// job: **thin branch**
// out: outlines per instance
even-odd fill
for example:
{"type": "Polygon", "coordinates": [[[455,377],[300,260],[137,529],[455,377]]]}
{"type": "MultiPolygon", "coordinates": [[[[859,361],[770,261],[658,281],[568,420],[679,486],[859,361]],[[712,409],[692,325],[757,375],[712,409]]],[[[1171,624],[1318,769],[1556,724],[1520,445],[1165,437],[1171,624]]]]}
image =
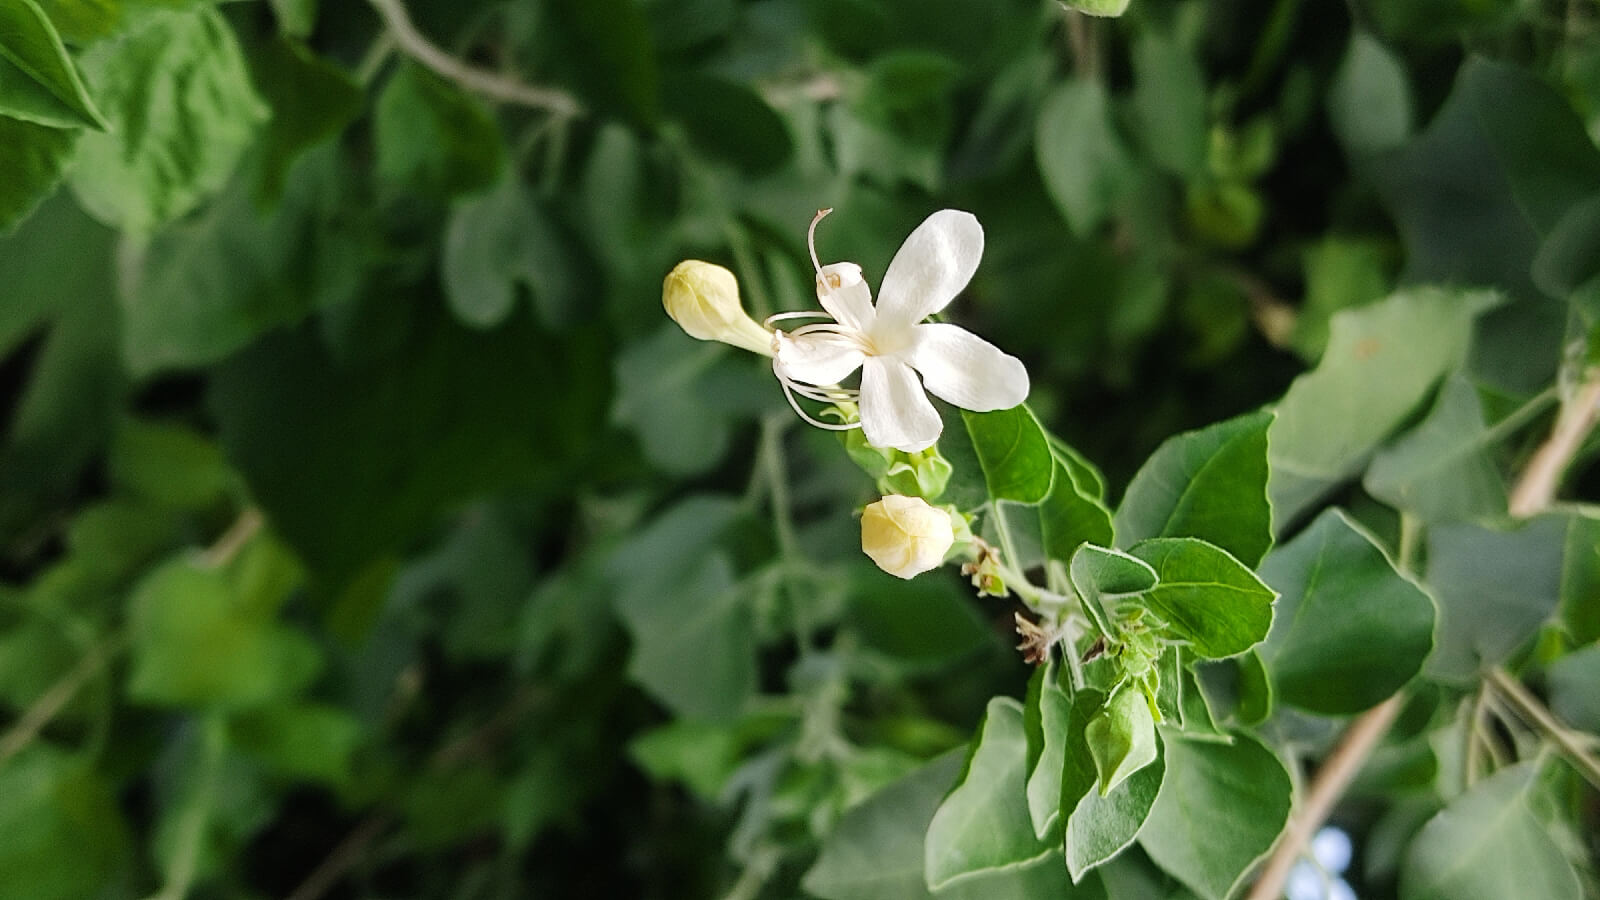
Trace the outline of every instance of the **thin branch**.
{"type": "Polygon", "coordinates": [[[1338,745],[1324,761],[1311,784],[1303,805],[1291,815],[1289,825],[1277,844],[1249,895],[1247,900],[1278,900],[1284,896],[1284,887],[1291,870],[1310,840],[1326,820],[1338,800],[1392,724],[1402,706],[1401,696],[1397,694],[1364,713],[1352,722],[1338,745]]]}
{"type": "Polygon", "coordinates": [[[0,739],[0,767],[36,739],[42,730],[76,695],[125,645],[125,640],[120,634],[92,645],[74,667],[35,701],[0,739]]]}
{"type": "Polygon", "coordinates": [[[1508,505],[1511,515],[1520,518],[1532,517],[1545,510],[1552,502],[1562,476],[1588,435],[1600,419],[1600,369],[1594,369],[1572,395],[1563,403],[1550,437],[1535,452],[1510,494],[1508,505]]]}
{"type": "Polygon", "coordinates": [[[356,826],[287,898],[287,900],[318,900],[336,886],[349,870],[353,869],[366,854],[371,844],[394,823],[388,815],[372,815],[356,826]]]}
{"type": "Polygon", "coordinates": [[[259,510],[250,506],[244,510],[222,535],[200,554],[198,563],[207,568],[219,568],[229,563],[265,523],[264,518],[259,510]]]}
{"type": "Polygon", "coordinates": [[[1557,718],[1531,693],[1516,679],[1498,666],[1487,671],[1486,679],[1511,705],[1518,715],[1556,744],[1581,775],[1595,787],[1600,789],[1600,761],[1587,752],[1578,733],[1557,718]]]}
{"type": "Polygon", "coordinates": [[[420,33],[400,0],[368,0],[379,14],[402,52],[427,68],[467,89],[496,101],[543,110],[562,116],[572,117],[583,113],[580,104],[569,94],[558,89],[536,86],[470,65],[448,54],[420,33]]]}

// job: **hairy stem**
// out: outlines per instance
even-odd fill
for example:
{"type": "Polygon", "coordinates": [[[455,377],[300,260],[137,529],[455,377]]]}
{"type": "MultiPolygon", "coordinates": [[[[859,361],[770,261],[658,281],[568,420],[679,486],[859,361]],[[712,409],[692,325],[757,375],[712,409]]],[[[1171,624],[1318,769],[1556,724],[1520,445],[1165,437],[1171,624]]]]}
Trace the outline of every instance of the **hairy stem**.
{"type": "Polygon", "coordinates": [[[495,101],[542,110],[561,116],[578,116],[583,109],[571,95],[558,89],[536,86],[470,65],[450,55],[429,40],[417,30],[401,0],[369,0],[402,52],[422,65],[466,89],[495,101]]]}
{"type": "Polygon", "coordinates": [[[1353,720],[1340,742],[1324,761],[1310,785],[1302,805],[1292,813],[1289,823],[1248,896],[1248,900],[1278,900],[1284,896],[1284,887],[1293,865],[1302,854],[1311,837],[1321,828],[1338,800],[1392,724],[1402,706],[1402,698],[1398,693],[1353,720]]]}

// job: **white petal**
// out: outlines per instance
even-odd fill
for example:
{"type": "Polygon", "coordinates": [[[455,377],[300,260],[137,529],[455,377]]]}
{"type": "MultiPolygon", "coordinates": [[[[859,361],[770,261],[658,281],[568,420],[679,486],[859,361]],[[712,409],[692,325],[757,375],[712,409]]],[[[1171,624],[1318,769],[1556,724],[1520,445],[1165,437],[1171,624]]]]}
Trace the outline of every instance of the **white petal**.
{"type": "Polygon", "coordinates": [[[913,231],[891,261],[880,288],[877,315],[883,327],[906,327],[942,309],[968,284],[980,261],[984,241],[982,227],[971,213],[947,209],[933,213],[913,231]]]}
{"type": "Polygon", "coordinates": [[[871,327],[875,319],[870,288],[861,276],[860,267],[853,263],[835,263],[824,267],[818,281],[818,297],[823,307],[836,321],[855,331],[865,332],[871,327]]]}
{"type": "Polygon", "coordinates": [[[942,422],[910,367],[893,358],[869,357],[864,362],[860,392],[860,413],[864,435],[869,445],[915,452],[925,449],[936,442],[942,429],[942,422]]]}
{"type": "Polygon", "coordinates": [[[1010,408],[1023,402],[1029,391],[1029,377],[1021,361],[959,326],[945,323],[919,324],[913,328],[913,343],[903,358],[922,375],[924,385],[929,392],[961,408],[979,412],[1010,408]]]}
{"type": "Polygon", "coordinates": [[[783,375],[798,381],[820,386],[836,384],[862,365],[864,355],[858,343],[833,332],[818,332],[793,336],[778,332],[776,356],[777,366],[783,375]]]}

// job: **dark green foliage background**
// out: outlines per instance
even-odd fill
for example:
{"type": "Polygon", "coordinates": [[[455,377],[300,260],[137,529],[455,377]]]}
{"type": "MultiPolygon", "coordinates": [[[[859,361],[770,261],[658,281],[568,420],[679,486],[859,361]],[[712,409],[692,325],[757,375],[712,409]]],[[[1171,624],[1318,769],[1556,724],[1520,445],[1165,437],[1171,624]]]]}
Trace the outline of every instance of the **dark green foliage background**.
{"type": "MultiPolygon", "coordinates": [[[[852,513],[875,494],[832,437],[795,422],[763,360],[687,338],[661,314],[660,279],[681,258],[732,267],[755,315],[815,306],[804,228],[819,207],[836,210],[817,233],[822,260],[857,260],[875,285],[904,235],[934,209],[970,209],[986,228],[983,266],[949,314],[1028,363],[1033,413],[1103,470],[1116,498],[1166,437],[1260,410],[1322,356],[1332,315],[1423,281],[1499,292],[1448,294],[1394,380],[1332,386],[1315,434],[1268,456],[1334,447],[1338,471],[1273,490],[1277,531],[1317,525],[1268,556],[1263,574],[1336,549],[1373,562],[1401,529],[1391,505],[1435,523],[1426,555],[1461,560],[1568,549],[1566,576],[1503,610],[1518,646],[1561,608],[1534,658],[1563,716],[1595,729],[1594,568],[1571,563],[1600,533],[1593,516],[1551,514],[1514,539],[1465,521],[1504,513],[1504,482],[1548,424],[1490,451],[1451,455],[1464,417],[1481,430],[1553,382],[1564,355],[1594,353],[1600,164],[1600,9],[1583,2],[1136,0],[1122,19],[1086,19],[1043,0],[413,0],[408,11],[430,42],[486,73],[559,91],[568,112],[488,98],[419,65],[369,4],[348,0],[11,0],[13,22],[41,12],[60,46],[0,28],[0,269],[0,831],[0,897],[792,897],[846,810],[935,757],[943,761],[894,786],[915,819],[989,709],[1013,718],[1030,672],[1009,647],[1012,605],[979,599],[949,571],[900,584],[862,558],[852,513]],[[1354,486],[1379,443],[1427,415],[1443,423],[1416,431],[1354,486]],[[1450,371],[1438,408],[1417,404],[1450,371]],[[1331,495],[1354,517],[1315,514],[1331,495]]],[[[1329,689],[1312,635],[1288,632],[1281,701],[1300,705],[1266,729],[1283,746],[1325,748],[1332,715],[1364,710],[1415,675],[1415,664],[1393,662],[1376,688],[1329,689]]],[[[1399,747],[1363,799],[1411,798],[1411,821],[1374,840],[1396,856],[1439,805],[1403,767],[1399,747]]],[[[1183,478],[1220,446],[1260,462],[1259,413],[1157,458],[1183,478]]],[[[1186,535],[1152,482],[1117,514],[1121,534],[1186,535]]],[[[1456,646],[1426,673],[1446,685],[1516,649],[1456,646]]],[[[1407,606],[1406,654],[1428,649],[1419,590],[1395,579],[1382,588],[1407,606]]],[[[1396,867],[1372,852],[1363,898],[1406,893],[1396,867]]],[[[1234,752],[1254,765],[1270,753],[1249,737],[1231,751],[1177,745],[1164,764],[1234,752]]],[[[1123,885],[1166,879],[1135,849],[1123,885]]],[[[1568,493],[1595,499],[1591,444],[1568,493]]],[[[1596,824],[1593,792],[1578,798],[1561,821],[1596,824]]],[[[1041,868],[1015,883],[1051,892],[1066,875],[1041,868]]],[[[1294,603],[1321,610],[1339,597],[1297,586],[1294,603]]],[[[1249,533],[1233,552],[1256,563],[1267,536],[1249,533]]],[[[1580,826],[1567,849],[1594,856],[1580,826]]]]}

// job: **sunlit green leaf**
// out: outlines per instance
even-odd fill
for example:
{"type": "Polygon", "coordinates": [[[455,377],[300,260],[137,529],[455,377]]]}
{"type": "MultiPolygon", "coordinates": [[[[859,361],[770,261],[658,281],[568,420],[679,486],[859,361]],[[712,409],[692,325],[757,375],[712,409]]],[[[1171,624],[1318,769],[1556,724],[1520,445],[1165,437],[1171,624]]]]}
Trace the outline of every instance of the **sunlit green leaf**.
{"type": "Polygon", "coordinates": [[[1044,432],[1031,412],[1024,405],[1009,409],[983,413],[961,412],[987,483],[990,496],[998,500],[1010,500],[1032,504],[1042,500],[1050,493],[1054,459],[1044,432]]]}
{"type": "Polygon", "coordinates": [[[84,127],[104,131],[109,125],[96,107],[53,25],[35,0],[14,0],[0,6],[0,114],[53,127],[84,127]]]}

